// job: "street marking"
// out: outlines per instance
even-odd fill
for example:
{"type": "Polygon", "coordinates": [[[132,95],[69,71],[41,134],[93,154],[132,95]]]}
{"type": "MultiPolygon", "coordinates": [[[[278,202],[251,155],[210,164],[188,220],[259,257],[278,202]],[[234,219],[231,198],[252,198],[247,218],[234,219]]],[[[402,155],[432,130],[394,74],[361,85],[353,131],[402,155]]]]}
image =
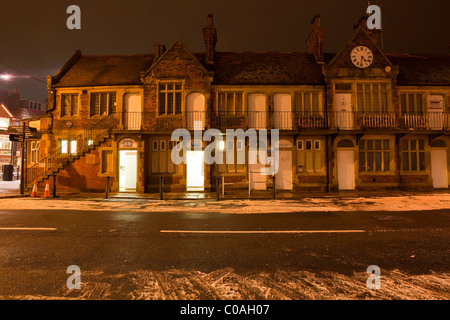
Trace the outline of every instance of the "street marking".
{"type": "Polygon", "coordinates": [[[0,227],[0,230],[9,230],[26,231],[53,231],[58,229],[56,228],[30,228],[22,227],[24,228],[16,227],[0,227]]]}
{"type": "Polygon", "coordinates": [[[160,230],[160,233],[184,233],[207,234],[300,234],[305,233],[303,234],[324,233],[365,233],[365,230],[276,230],[262,231],[264,230],[256,231],[241,231],[237,230],[233,231],[233,230],[229,231],[225,230],[221,231],[221,230],[208,231],[196,230],[160,230]]]}

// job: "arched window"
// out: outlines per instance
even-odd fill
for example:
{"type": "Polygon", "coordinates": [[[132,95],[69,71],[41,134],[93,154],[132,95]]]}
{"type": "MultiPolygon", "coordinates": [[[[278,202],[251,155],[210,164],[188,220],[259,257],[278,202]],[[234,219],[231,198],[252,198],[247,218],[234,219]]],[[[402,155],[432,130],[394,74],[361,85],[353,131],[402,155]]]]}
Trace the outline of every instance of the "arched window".
{"type": "Polygon", "coordinates": [[[351,140],[347,139],[342,139],[344,140],[340,140],[337,145],[338,148],[353,148],[354,146],[353,142],[351,140]]]}

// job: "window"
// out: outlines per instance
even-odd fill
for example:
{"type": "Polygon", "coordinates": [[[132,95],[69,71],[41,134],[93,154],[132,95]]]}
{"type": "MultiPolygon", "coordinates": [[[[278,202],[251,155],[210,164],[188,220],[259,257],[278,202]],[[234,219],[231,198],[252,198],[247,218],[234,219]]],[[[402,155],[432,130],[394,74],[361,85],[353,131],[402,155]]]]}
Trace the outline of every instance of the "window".
{"type": "Polygon", "coordinates": [[[362,112],[387,112],[388,108],[387,84],[357,84],[357,102],[358,110],[362,112]]]}
{"type": "Polygon", "coordinates": [[[390,145],[391,145],[390,140],[386,139],[361,139],[359,142],[359,173],[370,172],[386,172],[390,171],[390,158],[391,154],[390,145]]]}
{"type": "Polygon", "coordinates": [[[101,115],[111,114],[116,112],[116,93],[91,93],[90,98],[90,116],[94,116],[101,115]]]}
{"type": "Polygon", "coordinates": [[[400,94],[400,98],[401,112],[403,114],[423,114],[423,111],[422,94],[418,93],[420,94],[400,94]]]}
{"type": "Polygon", "coordinates": [[[68,152],[68,140],[62,140],[60,141],[61,149],[61,153],[63,154],[67,154],[68,152]]]}
{"type": "Polygon", "coordinates": [[[73,116],[78,114],[78,95],[76,94],[62,94],[61,97],[61,117],[69,116],[73,116]]]}
{"type": "Polygon", "coordinates": [[[321,93],[320,94],[316,92],[296,92],[295,97],[295,107],[297,112],[306,113],[317,113],[322,111],[321,105],[319,99],[320,101],[319,95],[320,97],[321,93]]]}
{"type": "Polygon", "coordinates": [[[159,115],[164,115],[181,114],[182,98],[182,83],[160,83],[158,87],[158,101],[159,99],[158,105],[159,115]]]}
{"type": "Polygon", "coordinates": [[[151,141],[152,145],[151,160],[151,172],[155,174],[166,173],[175,173],[177,167],[172,161],[171,154],[173,149],[176,145],[177,141],[169,141],[169,144],[167,144],[167,140],[161,140],[157,139],[151,141]]]}
{"type": "Polygon", "coordinates": [[[234,115],[242,114],[243,112],[243,94],[241,93],[225,92],[219,92],[218,95],[218,102],[217,106],[219,113],[234,115]]]}
{"type": "Polygon", "coordinates": [[[313,173],[320,174],[324,173],[325,163],[325,155],[323,151],[320,147],[322,143],[322,140],[312,140],[308,139],[306,140],[300,139],[296,141],[297,149],[297,173],[313,173]]]}
{"type": "Polygon", "coordinates": [[[70,143],[70,150],[71,154],[76,154],[77,152],[77,141],[75,140],[71,140],[70,143]]]}
{"type": "Polygon", "coordinates": [[[32,141],[31,144],[31,152],[30,161],[31,163],[35,163],[39,162],[40,158],[40,142],[38,141],[32,141]]]}
{"type": "Polygon", "coordinates": [[[425,144],[424,140],[412,140],[406,139],[401,141],[402,157],[402,170],[406,172],[421,172],[425,171],[425,144]]]}

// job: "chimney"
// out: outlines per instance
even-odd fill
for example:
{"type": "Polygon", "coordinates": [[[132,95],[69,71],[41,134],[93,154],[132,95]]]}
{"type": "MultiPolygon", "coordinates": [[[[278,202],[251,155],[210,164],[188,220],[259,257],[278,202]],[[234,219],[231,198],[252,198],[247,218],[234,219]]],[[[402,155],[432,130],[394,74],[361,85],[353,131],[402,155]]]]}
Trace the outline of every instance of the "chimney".
{"type": "Polygon", "coordinates": [[[377,29],[371,29],[373,30],[368,29],[367,24],[367,20],[368,16],[365,16],[361,17],[356,25],[354,25],[354,29],[361,27],[369,36],[373,42],[377,45],[378,45],[379,39],[381,34],[381,30],[377,29]]]}
{"type": "Polygon", "coordinates": [[[154,47],[155,51],[155,60],[157,60],[166,50],[165,46],[160,44],[156,44],[154,47]]]}
{"type": "Polygon", "coordinates": [[[308,50],[308,52],[313,54],[315,59],[318,64],[324,64],[324,39],[326,28],[321,26],[320,15],[316,15],[311,22],[312,30],[306,42],[308,50]]]}
{"type": "Polygon", "coordinates": [[[213,22],[213,16],[214,15],[210,14],[207,17],[207,26],[203,28],[203,31],[205,43],[205,61],[207,64],[211,64],[214,62],[214,58],[215,48],[217,40],[217,32],[213,22]]]}

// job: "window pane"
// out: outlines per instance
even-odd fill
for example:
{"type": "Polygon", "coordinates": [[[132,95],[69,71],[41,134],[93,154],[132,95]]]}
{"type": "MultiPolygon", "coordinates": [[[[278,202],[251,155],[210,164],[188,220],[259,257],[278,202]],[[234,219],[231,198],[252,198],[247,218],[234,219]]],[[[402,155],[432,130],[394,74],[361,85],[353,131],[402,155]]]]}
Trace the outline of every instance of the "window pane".
{"type": "Polygon", "coordinates": [[[390,171],[390,153],[388,152],[384,152],[383,156],[383,160],[384,164],[383,162],[384,170],[385,172],[390,171]]]}
{"type": "Polygon", "coordinates": [[[402,114],[406,114],[407,113],[406,96],[405,94],[401,94],[400,96],[401,108],[401,112],[402,114]]]}
{"type": "Polygon", "coordinates": [[[375,150],[381,150],[381,140],[375,140],[375,150]]]}
{"type": "Polygon", "coordinates": [[[235,110],[236,114],[241,114],[243,111],[243,105],[242,101],[243,97],[242,98],[242,93],[236,93],[235,98],[235,110]]]}
{"type": "Polygon", "coordinates": [[[416,150],[417,143],[416,140],[410,140],[410,150],[416,150]]]}
{"type": "Polygon", "coordinates": [[[167,84],[167,90],[173,90],[174,89],[174,85],[172,84],[167,84]]]}
{"type": "Polygon", "coordinates": [[[167,96],[167,114],[173,114],[174,112],[174,103],[173,98],[174,100],[174,94],[172,93],[168,93],[167,96]]]}
{"type": "Polygon", "coordinates": [[[109,108],[109,112],[112,113],[116,113],[116,95],[117,94],[114,93],[110,94],[109,108]]]}
{"type": "Polygon", "coordinates": [[[409,94],[408,97],[408,101],[409,113],[415,114],[413,113],[415,113],[414,100],[414,96],[413,94],[409,94]]]}
{"type": "Polygon", "coordinates": [[[308,150],[312,150],[312,141],[308,140],[307,139],[305,146],[307,151],[308,150]]]}
{"type": "Polygon", "coordinates": [[[365,140],[363,139],[362,138],[359,142],[359,146],[360,150],[365,150],[365,140]]]}
{"type": "Polygon", "coordinates": [[[91,94],[91,110],[90,114],[91,116],[96,115],[100,114],[99,113],[100,99],[100,95],[98,94],[91,94]]]}
{"type": "Polygon", "coordinates": [[[68,140],[61,140],[61,153],[65,154],[68,153],[68,140]]]}
{"type": "Polygon", "coordinates": [[[70,151],[73,155],[74,154],[77,152],[77,142],[76,140],[72,140],[70,143],[70,151]]]}
{"type": "Polygon", "coordinates": [[[423,152],[419,152],[419,170],[421,171],[425,171],[425,153],[423,152]]]}
{"type": "Polygon", "coordinates": [[[303,108],[302,101],[303,94],[301,93],[296,92],[295,97],[295,103],[296,111],[299,112],[303,112],[303,108]]]}
{"type": "Polygon", "coordinates": [[[373,150],[373,140],[367,140],[367,150],[373,150]]]}
{"type": "Polygon", "coordinates": [[[179,84],[175,84],[175,90],[181,90],[182,89],[181,86],[183,85],[179,84]]]}
{"type": "Polygon", "coordinates": [[[100,99],[100,114],[102,115],[107,113],[107,108],[108,94],[106,93],[102,93],[100,99]]]}
{"type": "Polygon", "coordinates": [[[175,92],[175,113],[177,114],[181,114],[181,104],[182,100],[181,97],[182,96],[181,92],[177,92],[176,94],[175,92]]]}
{"type": "Polygon", "coordinates": [[[390,141],[386,139],[384,140],[383,141],[383,150],[390,150],[389,142],[390,141]]]}
{"type": "Polygon", "coordinates": [[[408,147],[409,141],[407,140],[402,140],[402,150],[406,150],[410,149],[408,147]]]}
{"type": "Polygon", "coordinates": [[[219,93],[218,96],[218,110],[221,111],[225,111],[225,102],[226,94],[224,93],[219,93]]]}
{"type": "Polygon", "coordinates": [[[374,170],[374,156],[373,152],[367,152],[367,171],[370,172],[374,170]]]}
{"type": "Polygon", "coordinates": [[[402,152],[402,164],[403,164],[402,166],[404,171],[409,171],[409,153],[407,152],[402,152]]]}
{"type": "Polygon", "coordinates": [[[417,94],[416,97],[416,101],[417,113],[418,113],[422,114],[423,112],[422,101],[422,96],[421,94],[417,94]]]}
{"type": "Polygon", "coordinates": [[[319,112],[319,95],[317,93],[313,93],[312,96],[312,111],[315,112],[319,112]]]}
{"type": "Polygon", "coordinates": [[[419,145],[419,150],[424,150],[424,140],[420,140],[418,141],[419,145]]]}
{"type": "Polygon", "coordinates": [[[234,95],[233,93],[229,93],[228,92],[226,102],[227,100],[227,105],[226,107],[227,113],[232,114],[234,113],[234,95]]]}
{"type": "Polygon", "coordinates": [[[382,171],[382,153],[380,152],[376,152],[375,155],[375,171],[379,172],[382,171]]]}
{"type": "Polygon", "coordinates": [[[365,172],[365,152],[360,152],[359,155],[359,172],[365,172]]]}
{"type": "Polygon", "coordinates": [[[304,107],[304,111],[306,112],[310,112],[312,111],[311,106],[311,95],[308,93],[304,95],[304,105],[305,103],[304,107]]]}
{"type": "Polygon", "coordinates": [[[382,93],[381,96],[381,111],[383,112],[387,112],[388,109],[387,104],[388,104],[387,101],[387,93],[382,93]]]}
{"type": "Polygon", "coordinates": [[[417,152],[411,152],[411,171],[417,171],[418,167],[417,158],[417,152]]]}
{"type": "Polygon", "coordinates": [[[165,102],[166,94],[164,93],[159,93],[159,115],[166,114],[165,108],[166,110],[166,100],[165,102]]]}
{"type": "Polygon", "coordinates": [[[71,115],[76,115],[78,112],[78,96],[76,95],[72,95],[71,100],[71,115]]]}

